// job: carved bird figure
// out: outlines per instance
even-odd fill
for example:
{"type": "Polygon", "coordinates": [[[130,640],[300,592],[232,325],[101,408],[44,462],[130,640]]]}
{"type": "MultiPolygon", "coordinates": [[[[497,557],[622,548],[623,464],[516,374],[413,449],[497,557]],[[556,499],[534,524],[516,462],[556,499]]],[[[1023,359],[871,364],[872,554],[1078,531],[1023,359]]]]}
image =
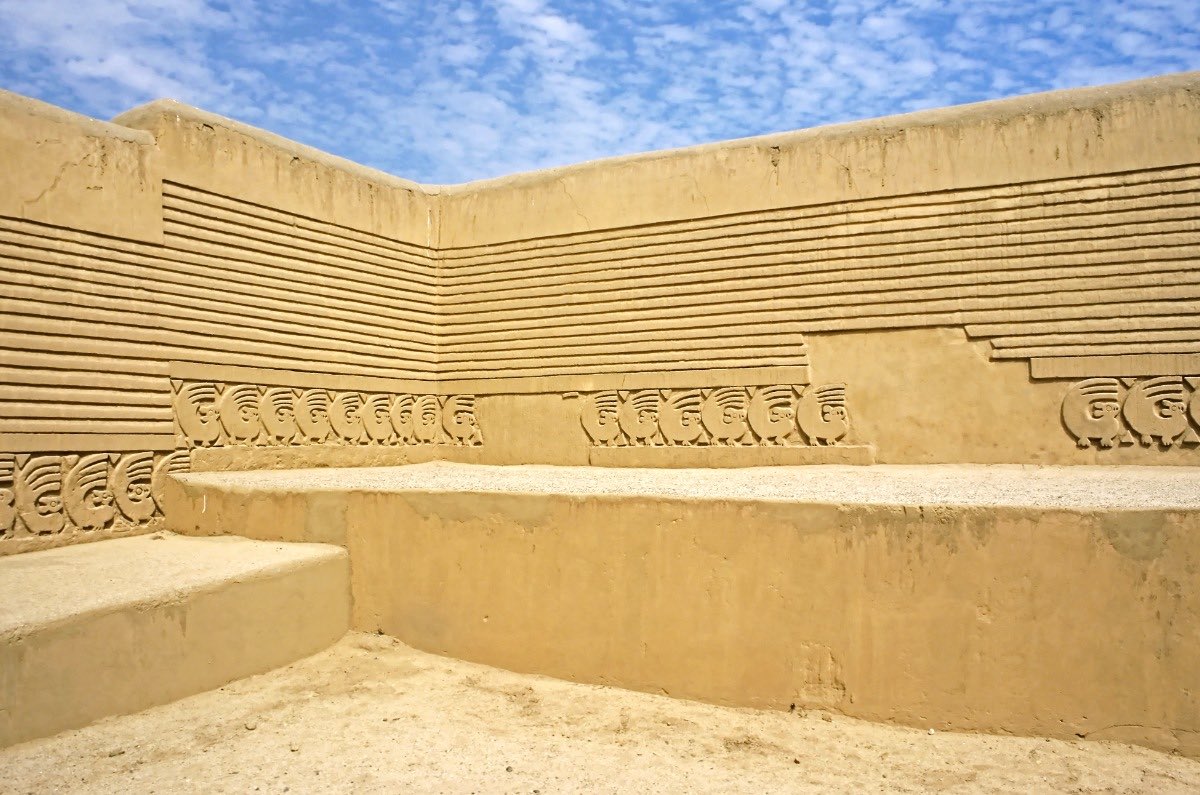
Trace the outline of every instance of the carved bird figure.
{"type": "Polygon", "coordinates": [[[703,429],[700,410],[701,398],[699,390],[672,390],[663,403],[659,412],[658,423],[663,435],[671,444],[690,444],[699,437],[703,429]]]}
{"type": "Polygon", "coordinates": [[[830,384],[807,389],[800,400],[798,410],[798,423],[802,431],[814,444],[821,445],[835,444],[847,434],[850,424],[846,405],[845,384],[830,384]]]}
{"type": "Polygon", "coordinates": [[[748,396],[745,388],[735,387],[721,387],[712,390],[704,399],[701,408],[701,416],[704,426],[716,444],[734,444],[748,433],[749,427],[747,420],[748,406],[748,396]]]}
{"type": "Polygon", "coordinates": [[[1084,380],[1072,385],[1064,398],[1062,406],[1062,421],[1067,430],[1076,438],[1078,447],[1085,450],[1094,443],[1102,448],[1110,448],[1118,443],[1123,433],[1120,416],[1121,408],[1121,394],[1119,382],[1115,378],[1101,377],[1084,380]]]}

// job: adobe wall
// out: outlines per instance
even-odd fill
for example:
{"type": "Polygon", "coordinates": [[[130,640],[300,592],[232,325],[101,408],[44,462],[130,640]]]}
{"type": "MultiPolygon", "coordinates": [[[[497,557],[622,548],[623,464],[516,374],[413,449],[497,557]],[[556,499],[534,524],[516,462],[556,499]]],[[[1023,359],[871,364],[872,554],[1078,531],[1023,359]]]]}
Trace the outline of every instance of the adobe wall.
{"type": "MultiPolygon", "coordinates": [[[[1084,511],[978,506],[804,504],[735,500],[440,492],[344,495],[339,520],[353,559],[354,627],[393,635],[418,648],[513,670],[730,705],[777,709],[822,708],[853,716],[920,727],[1131,742],[1200,757],[1197,704],[1200,602],[1192,572],[1200,562],[1200,522],[1195,511],[1084,511]]],[[[284,504],[279,495],[259,493],[268,505],[284,504]]]]}
{"type": "Polygon", "coordinates": [[[175,528],[190,535],[240,534],[264,540],[345,545],[350,550],[355,629],[388,633],[420,649],[515,670],[738,706],[831,710],[868,719],[947,729],[1117,740],[1200,757],[1200,581],[1200,470],[1132,467],[1123,479],[1110,467],[818,467],[662,472],[594,470],[588,467],[479,467],[446,464],[397,468],[183,474],[167,491],[175,528]]]}
{"type": "MultiPolygon", "coordinates": [[[[6,286],[0,302],[0,554],[151,530],[163,523],[158,494],[165,475],[190,468],[194,447],[255,443],[279,451],[302,438],[323,441],[337,436],[333,425],[352,433],[366,393],[384,402],[397,393],[436,394],[436,281],[433,251],[436,208],[422,188],[172,102],[158,102],[129,112],[110,125],[0,91],[0,266],[6,286]]],[[[345,463],[400,463],[411,457],[399,444],[360,450],[345,463]]],[[[277,463],[305,462],[308,446],[277,463]]]]}
{"type": "MultiPolygon", "coordinates": [[[[798,386],[810,397],[820,385],[845,385],[818,402],[822,413],[844,406],[850,422],[823,423],[786,388],[765,398],[774,414],[794,411],[842,445],[872,447],[875,462],[954,462],[1199,464],[1200,398],[1193,398],[1200,369],[1200,226],[1200,75],[1190,74],[1101,88],[1065,91],[598,162],[450,188],[442,196],[443,319],[441,357],[442,385],[490,395],[477,401],[483,427],[543,462],[658,464],[697,456],[660,449],[678,444],[726,443],[703,421],[695,431],[678,429],[677,414],[695,416],[712,390],[743,414],[752,395],[720,395],[729,386],[798,386]],[[671,414],[671,428],[596,427],[599,415],[621,413],[671,414]],[[579,416],[591,417],[592,436],[569,430],[579,416]]],[[[829,441],[804,428],[779,438],[764,420],[738,440],[769,455],[829,441]]],[[[490,443],[467,455],[509,460],[490,443]]]]}
{"type": "Polygon", "coordinates": [[[453,187],[415,185],[175,102],[156,101],[105,124],[11,94],[0,94],[0,268],[8,288],[0,303],[0,554],[150,529],[162,520],[154,488],[172,471],[427,461],[664,466],[901,462],[1200,464],[1200,329],[1197,210],[1200,180],[1200,75],[1188,74],[1102,88],[1069,91],[605,161],[453,187]]]}

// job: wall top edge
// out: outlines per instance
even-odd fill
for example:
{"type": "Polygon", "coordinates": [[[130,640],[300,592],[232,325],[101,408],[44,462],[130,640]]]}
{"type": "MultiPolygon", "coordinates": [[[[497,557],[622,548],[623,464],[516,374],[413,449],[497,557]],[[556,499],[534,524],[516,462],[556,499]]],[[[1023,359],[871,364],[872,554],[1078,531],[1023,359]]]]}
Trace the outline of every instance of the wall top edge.
{"type": "Polygon", "coordinates": [[[1150,100],[1182,91],[1200,93],[1200,71],[1191,71],[1098,86],[1061,89],[817,126],[795,130],[711,142],[689,146],[628,154],[463,183],[438,186],[443,194],[461,194],[541,183],[615,166],[686,158],[724,151],[760,149],[776,146],[787,148],[822,140],[851,139],[895,131],[941,126],[947,127],[1035,115],[1047,116],[1065,112],[1096,109],[1121,101],[1150,100]]]}
{"type": "Polygon", "coordinates": [[[84,125],[101,134],[145,144],[155,143],[150,131],[161,117],[178,117],[223,128],[364,179],[405,190],[427,194],[459,194],[551,181],[565,176],[625,164],[690,157],[719,151],[795,145],[817,140],[846,138],[917,127],[949,126],[1035,114],[1048,114],[1096,108],[1118,101],[1150,99],[1180,91],[1200,92],[1200,70],[1099,86],[1057,90],[906,113],[668,149],[629,154],[464,183],[439,185],[414,182],[328,153],[265,130],[172,100],[162,99],[137,106],[105,122],[37,100],[0,89],[0,104],[23,108],[31,113],[84,125]]]}
{"type": "Polygon", "coordinates": [[[128,127],[116,122],[105,121],[82,114],[30,97],[0,89],[0,108],[9,113],[16,114],[20,113],[38,117],[54,122],[73,125],[86,134],[99,138],[109,138],[124,142],[153,147],[156,142],[154,136],[145,130],[128,127]]]}
{"type": "Polygon", "coordinates": [[[370,182],[414,193],[433,194],[440,192],[440,186],[420,184],[340,157],[260,128],[188,105],[171,99],[160,99],[133,108],[113,118],[113,125],[121,125],[139,131],[155,130],[162,118],[176,118],[224,129],[253,140],[264,145],[370,182]]]}

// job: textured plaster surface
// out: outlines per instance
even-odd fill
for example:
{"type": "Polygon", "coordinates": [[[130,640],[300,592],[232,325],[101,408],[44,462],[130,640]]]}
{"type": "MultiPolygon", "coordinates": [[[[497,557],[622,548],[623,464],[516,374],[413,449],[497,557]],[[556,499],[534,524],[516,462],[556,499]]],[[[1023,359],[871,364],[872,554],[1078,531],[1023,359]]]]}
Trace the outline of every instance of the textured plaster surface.
{"type": "Polygon", "coordinates": [[[345,544],[352,555],[355,629],[388,633],[420,649],[522,671],[737,706],[819,706],[853,716],[933,728],[1124,740],[1200,756],[1199,641],[1190,628],[1200,623],[1200,473],[1194,468],[957,466],[792,467],[733,470],[665,470],[475,466],[434,463],[398,468],[212,473],[182,475],[167,496],[167,517],[177,531],[202,535],[232,532],[263,538],[345,544]]]}

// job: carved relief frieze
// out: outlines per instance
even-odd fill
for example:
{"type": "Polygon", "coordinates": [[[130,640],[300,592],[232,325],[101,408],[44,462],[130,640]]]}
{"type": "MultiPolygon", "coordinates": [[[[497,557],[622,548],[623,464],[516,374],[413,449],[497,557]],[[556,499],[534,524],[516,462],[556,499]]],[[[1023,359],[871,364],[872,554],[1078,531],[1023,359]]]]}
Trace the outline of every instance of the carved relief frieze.
{"type": "Polygon", "coordinates": [[[161,497],[165,475],[188,471],[190,460],[186,450],[167,453],[143,452],[67,454],[55,453],[0,453],[0,539],[144,528],[159,523],[162,518],[161,497]]]}
{"type": "Polygon", "coordinates": [[[1200,445],[1200,376],[1160,376],[1136,379],[1108,377],[1088,378],[1071,385],[1064,397],[1062,405],[1062,422],[1081,450],[1092,447],[1104,449],[1136,445],[1165,449],[1200,445]]]}
{"type": "Polygon", "coordinates": [[[626,446],[825,446],[843,443],[851,428],[846,406],[846,388],[841,383],[818,386],[780,386],[667,389],[611,390],[581,394],[581,423],[593,446],[619,447],[626,446]]]}
{"type": "Polygon", "coordinates": [[[177,434],[182,448],[239,446],[360,445],[393,446],[432,444],[475,446],[482,444],[482,434],[475,415],[475,397],[468,395],[437,396],[313,388],[300,388],[173,380],[172,385],[177,434]]]}

